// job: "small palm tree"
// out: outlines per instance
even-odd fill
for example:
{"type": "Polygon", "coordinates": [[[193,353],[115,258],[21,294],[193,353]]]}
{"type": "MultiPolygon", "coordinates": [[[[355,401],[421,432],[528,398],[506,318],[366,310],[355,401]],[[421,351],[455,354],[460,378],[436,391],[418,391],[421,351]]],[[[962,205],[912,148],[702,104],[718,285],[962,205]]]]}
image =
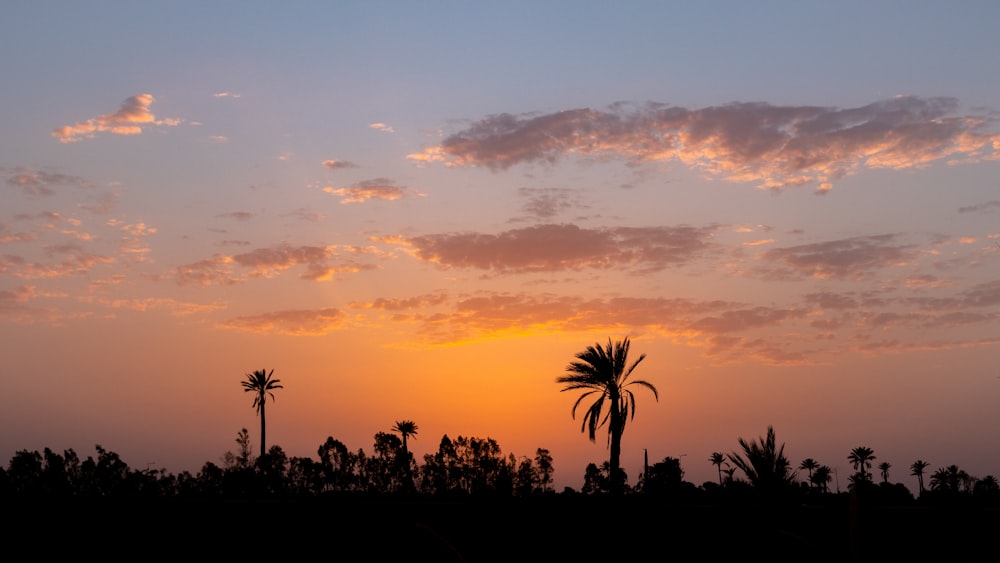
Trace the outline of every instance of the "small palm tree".
{"type": "Polygon", "coordinates": [[[832,470],[829,466],[821,465],[815,469],[810,478],[810,483],[816,486],[820,491],[824,493],[828,491],[828,485],[832,478],[831,474],[832,470]]]}
{"type": "Polygon", "coordinates": [[[928,461],[918,460],[911,465],[911,475],[917,477],[918,481],[918,492],[922,494],[925,490],[923,477],[926,469],[929,465],[928,461]]]}
{"type": "Polygon", "coordinates": [[[719,477],[720,486],[723,484],[722,471],[721,466],[725,461],[725,454],[719,452],[715,452],[711,454],[709,459],[713,465],[717,466],[719,477]]]}
{"type": "Polygon", "coordinates": [[[776,491],[793,483],[794,477],[790,470],[790,463],[783,453],[785,444],[777,445],[773,427],[769,426],[766,437],[762,437],[755,441],[749,442],[740,437],[738,441],[743,451],[743,455],[733,452],[729,456],[730,461],[744,473],[749,481],[757,488],[764,491],[776,491]]]}
{"type": "Polygon", "coordinates": [[[280,380],[272,378],[274,369],[272,369],[269,373],[264,370],[257,370],[250,374],[246,374],[247,380],[242,382],[245,392],[250,392],[254,393],[254,398],[252,406],[260,417],[261,425],[261,442],[260,451],[262,455],[267,454],[266,441],[265,405],[267,396],[269,396],[274,400],[273,390],[283,388],[283,386],[279,384],[280,380]]]}
{"type": "Polygon", "coordinates": [[[880,470],[883,482],[884,483],[888,483],[889,475],[889,469],[891,468],[891,464],[888,462],[883,462],[878,465],[880,470]]]}
{"type": "Polygon", "coordinates": [[[628,363],[630,340],[626,339],[613,343],[610,338],[604,348],[598,343],[577,354],[575,360],[566,367],[567,375],[559,376],[556,381],[565,385],[560,391],[585,390],[573,405],[572,415],[575,420],[577,409],[586,398],[596,395],[596,399],[587,409],[583,417],[581,431],[587,431],[591,441],[595,441],[597,429],[608,423],[610,459],[611,492],[618,493],[624,492],[624,481],[620,468],[621,442],[626,423],[635,413],[635,397],[629,387],[635,385],[649,389],[658,401],[658,391],[652,384],[644,380],[627,381],[633,371],[646,356],[642,355],[632,363],[628,363]],[[608,412],[604,412],[606,401],[609,405],[608,412]]]}
{"type": "Polygon", "coordinates": [[[848,457],[855,469],[857,478],[866,481],[871,481],[871,476],[870,472],[872,461],[876,459],[872,449],[868,447],[862,446],[853,449],[848,457]]]}
{"type": "Polygon", "coordinates": [[[819,467],[818,462],[811,458],[805,458],[800,464],[799,469],[807,470],[808,474],[808,478],[809,486],[812,487],[813,485],[812,479],[813,475],[813,471],[819,467]]]}

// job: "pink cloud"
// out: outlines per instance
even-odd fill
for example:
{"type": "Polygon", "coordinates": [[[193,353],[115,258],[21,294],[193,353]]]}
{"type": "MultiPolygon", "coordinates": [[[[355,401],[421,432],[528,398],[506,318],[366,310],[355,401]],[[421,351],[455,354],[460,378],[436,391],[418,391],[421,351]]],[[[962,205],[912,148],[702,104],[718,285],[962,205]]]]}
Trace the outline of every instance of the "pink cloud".
{"type": "Polygon", "coordinates": [[[641,271],[654,271],[693,260],[709,247],[716,227],[695,227],[685,226],[665,227],[585,229],[574,225],[548,224],[506,231],[498,234],[468,233],[425,235],[404,239],[417,258],[446,267],[459,267],[508,272],[540,272],[592,268],[601,269],[631,267],[641,271]]]}
{"type": "Polygon", "coordinates": [[[297,336],[319,336],[324,335],[341,326],[345,320],[343,313],[333,308],[312,310],[290,310],[238,317],[220,323],[216,326],[221,328],[238,330],[263,334],[276,333],[297,336]]]}
{"type": "Polygon", "coordinates": [[[177,126],[181,121],[175,118],[157,119],[149,109],[155,99],[151,94],[143,93],[131,97],[125,100],[117,112],[103,115],[70,125],[63,126],[53,130],[52,135],[63,143],[76,142],[85,138],[93,138],[99,132],[108,132],[119,135],[137,135],[141,133],[144,126],[154,125],[159,126],[177,126]]]}
{"type": "Polygon", "coordinates": [[[395,185],[393,181],[383,178],[372,179],[344,188],[325,187],[323,191],[341,197],[341,204],[354,203],[361,203],[372,200],[390,201],[400,199],[407,196],[409,192],[407,188],[395,185]]]}
{"type": "Polygon", "coordinates": [[[762,188],[776,189],[807,184],[815,185],[821,193],[829,190],[833,181],[866,168],[915,169],[936,161],[970,161],[999,158],[1000,136],[991,128],[995,126],[992,116],[959,115],[955,99],[902,96],[854,109],[807,106],[774,106],[764,103],[736,103],[693,110],[654,104],[629,111],[622,104],[605,111],[577,109],[542,115],[515,116],[508,114],[494,115],[444,139],[443,143],[407,157],[420,163],[443,162],[449,166],[482,166],[499,171],[521,163],[550,162],[571,155],[590,157],[618,157],[634,163],[657,161],[678,161],[690,167],[730,181],[753,183],[762,188]]]}

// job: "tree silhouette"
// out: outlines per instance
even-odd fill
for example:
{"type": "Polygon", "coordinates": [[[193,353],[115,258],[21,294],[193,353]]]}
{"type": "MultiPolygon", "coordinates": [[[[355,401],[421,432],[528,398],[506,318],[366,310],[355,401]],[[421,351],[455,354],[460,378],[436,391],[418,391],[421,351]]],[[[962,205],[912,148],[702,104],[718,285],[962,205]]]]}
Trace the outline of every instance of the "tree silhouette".
{"type": "Polygon", "coordinates": [[[799,469],[807,470],[808,474],[808,481],[811,488],[813,485],[813,480],[812,482],[813,473],[819,466],[818,462],[811,458],[806,458],[799,464],[799,469]]]}
{"type": "Polygon", "coordinates": [[[872,449],[864,446],[860,446],[853,449],[848,457],[852,464],[856,472],[854,478],[865,481],[871,481],[871,473],[868,471],[871,469],[872,461],[876,459],[872,449]]]}
{"type": "Polygon", "coordinates": [[[283,388],[283,386],[279,384],[280,380],[272,378],[274,369],[272,369],[269,373],[264,370],[257,370],[250,374],[246,374],[247,380],[242,382],[245,392],[250,392],[254,393],[254,398],[252,406],[260,417],[261,425],[261,440],[260,451],[262,455],[269,452],[266,448],[266,432],[265,405],[267,396],[269,396],[274,400],[273,390],[283,388]]]}
{"type": "Polygon", "coordinates": [[[918,492],[922,494],[925,490],[923,477],[926,469],[929,465],[928,461],[918,460],[911,465],[911,475],[917,477],[918,481],[918,492]]]}
{"type": "Polygon", "coordinates": [[[573,404],[572,415],[575,420],[577,409],[584,400],[593,395],[598,395],[583,416],[581,431],[588,431],[590,440],[595,442],[596,430],[608,422],[610,458],[611,493],[623,493],[625,485],[620,468],[621,442],[626,423],[635,413],[635,397],[629,386],[636,385],[650,389],[658,401],[658,391],[652,384],[644,380],[627,381],[632,372],[647,355],[643,354],[629,365],[628,358],[630,343],[629,338],[613,343],[610,338],[603,349],[599,342],[576,355],[577,360],[570,363],[566,370],[567,374],[557,378],[557,382],[565,385],[561,391],[586,390],[573,404]],[[609,412],[604,414],[605,400],[609,403],[609,412]]]}
{"type": "Polygon", "coordinates": [[[889,475],[889,469],[891,468],[891,464],[888,462],[883,462],[878,465],[880,470],[883,482],[884,483],[888,483],[889,475]]]}
{"type": "Polygon", "coordinates": [[[831,474],[832,470],[829,466],[821,465],[815,469],[810,478],[810,483],[815,486],[824,493],[828,491],[828,485],[832,478],[831,474]]]}
{"type": "Polygon", "coordinates": [[[773,427],[769,426],[766,437],[762,437],[753,442],[748,442],[740,437],[738,441],[743,451],[743,455],[733,452],[729,456],[730,461],[745,474],[750,483],[760,490],[771,492],[779,490],[791,484],[794,478],[790,471],[790,463],[783,453],[785,444],[777,445],[773,427]]]}
{"type": "Polygon", "coordinates": [[[408,420],[401,421],[397,421],[391,430],[401,436],[402,444],[402,448],[405,453],[408,453],[407,441],[408,437],[417,435],[418,427],[415,422],[408,420]]]}
{"type": "Polygon", "coordinates": [[[398,433],[401,437],[402,441],[402,458],[401,462],[404,472],[404,487],[408,490],[413,490],[413,482],[411,466],[411,457],[409,453],[407,443],[408,437],[417,435],[418,427],[415,422],[408,420],[396,421],[391,431],[398,433]]]}
{"type": "Polygon", "coordinates": [[[721,486],[723,484],[722,471],[721,466],[725,461],[725,454],[718,452],[713,452],[709,459],[711,463],[717,467],[719,478],[719,482],[721,486]]]}

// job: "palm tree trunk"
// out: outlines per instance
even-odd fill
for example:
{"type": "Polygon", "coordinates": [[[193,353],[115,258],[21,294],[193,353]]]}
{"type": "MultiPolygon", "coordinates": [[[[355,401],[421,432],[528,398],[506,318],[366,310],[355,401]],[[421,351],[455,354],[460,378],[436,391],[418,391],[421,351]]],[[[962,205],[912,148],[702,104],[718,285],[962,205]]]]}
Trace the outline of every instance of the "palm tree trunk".
{"type": "Polygon", "coordinates": [[[612,404],[610,416],[610,436],[611,440],[610,449],[610,485],[611,493],[616,494],[620,494],[624,492],[624,482],[619,478],[621,473],[620,466],[621,444],[624,423],[623,419],[624,415],[621,411],[619,404],[618,397],[612,397],[612,404]]]}
{"type": "Polygon", "coordinates": [[[267,454],[266,447],[266,436],[265,431],[266,427],[265,422],[265,412],[264,403],[265,402],[261,401],[260,408],[261,430],[261,451],[259,457],[267,454]]]}

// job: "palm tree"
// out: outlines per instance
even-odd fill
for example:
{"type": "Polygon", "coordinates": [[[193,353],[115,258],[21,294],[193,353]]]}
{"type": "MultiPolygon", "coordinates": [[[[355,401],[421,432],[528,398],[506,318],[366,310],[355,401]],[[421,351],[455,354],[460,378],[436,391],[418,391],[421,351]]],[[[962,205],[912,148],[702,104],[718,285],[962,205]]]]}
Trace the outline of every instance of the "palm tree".
{"type": "Polygon", "coordinates": [[[418,427],[415,422],[408,420],[404,420],[402,421],[397,421],[392,429],[392,431],[400,434],[402,441],[402,446],[404,453],[408,453],[407,442],[408,437],[417,435],[418,427]]]}
{"type": "Polygon", "coordinates": [[[262,456],[267,453],[266,442],[265,403],[268,395],[274,400],[273,390],[283,388],[278,379],[272,379],[273,369],[269,373],[264,370],[257,370],[250,374],[246,374],[247,380],[242,382],[245,392],[252,392],[255,394],[252,406],[256,409],[261,421],[261,442],[260,451],[262,456]]]}
{"type": "Polygon", "coordinates": [[[658,402],[658,391],[652,384],[644,380],[627,381],[631,374],[646,355],[642,354],[637,360],[628,365],[629,338],[613,343],[609,337],[606,347],[602,348],[600,342],[575,355],[577,360],[570,363],[566,369],[567,375],[559,376],[556,381],[565,385],[561,391],[586,390],[573,404],[572,415],[575,420],[577,409],[586,398],[597,394],[596,400],[586,409],[580,431],[588,431],[590,440],[595,442],[596,430],[608,422],[611,486],[612,491],[618,493],[623,491],[624,485],[620,468],[621,441],[627,420],[635,416],[635,397],[629,386],[636,385],[650,389],[658,402]],[[609,404],[609,412],[603,414],[606,400],[609,404]]]}
{"type": "Polygon", "coordinates": [[[719,452],[715,452],[711,454],[709,459],[713,465],[717,466],[719,477],[719,481],[721,486],[723,483],[721,466],[725,461],[725,454],[719,452]]]}
{"type": "Polygon", "coordinates": [[[803,469],[808,471],[808,478],[809,486],[812,487],[813,485],[812,479],[813,475],[813,471],[819,467],[818,462],[811,458],[805,458],[800,464],[799,469],[803,469]]]}
{"type": "Polygon", "coordinates": [[[888,462],[883,462],[878,466],[881,473],[883,483],[888,483],[889,468],[890,469],[892,465],[888,462]]]}
{"type": "Polygon", "coordinates": [[[744,473],[751,484],[763,491],[777,491],[793,482],[794,476],[790,471],[790,463],[783,453],[785,444],[777,445],[773,427],[768,426],[766,438],[762,437],[753,442],[748,442],[742,438],[738,440],[744,455],[734,453],[729,454],[729,460],[744,473]]]}
{"type": "Polygon", "coordinates": [[[826,493],[828,490],[828,485],[832,478],[831,473],[832,469],[828,466],[822,465],[817,467],[810,477],[810,483],[818,488],[821,492],[826,493]]]}
{"type": "Polygon", "coordinates": [[[923,477],[925,470],[929,465],[928,461],[918,460],[911,465],[911,475],[918,477],[918,492],[922,494],[925,490],[923,477]]]}
{"type": "Polygon", "coordinates": [[[876,458],[871,448],[861,446],[853,449],[848,457],[855,469],[857,478],[866,481],[870,481],[871,476],[868,470],[871,468],[871,463],[876,458]]]}

